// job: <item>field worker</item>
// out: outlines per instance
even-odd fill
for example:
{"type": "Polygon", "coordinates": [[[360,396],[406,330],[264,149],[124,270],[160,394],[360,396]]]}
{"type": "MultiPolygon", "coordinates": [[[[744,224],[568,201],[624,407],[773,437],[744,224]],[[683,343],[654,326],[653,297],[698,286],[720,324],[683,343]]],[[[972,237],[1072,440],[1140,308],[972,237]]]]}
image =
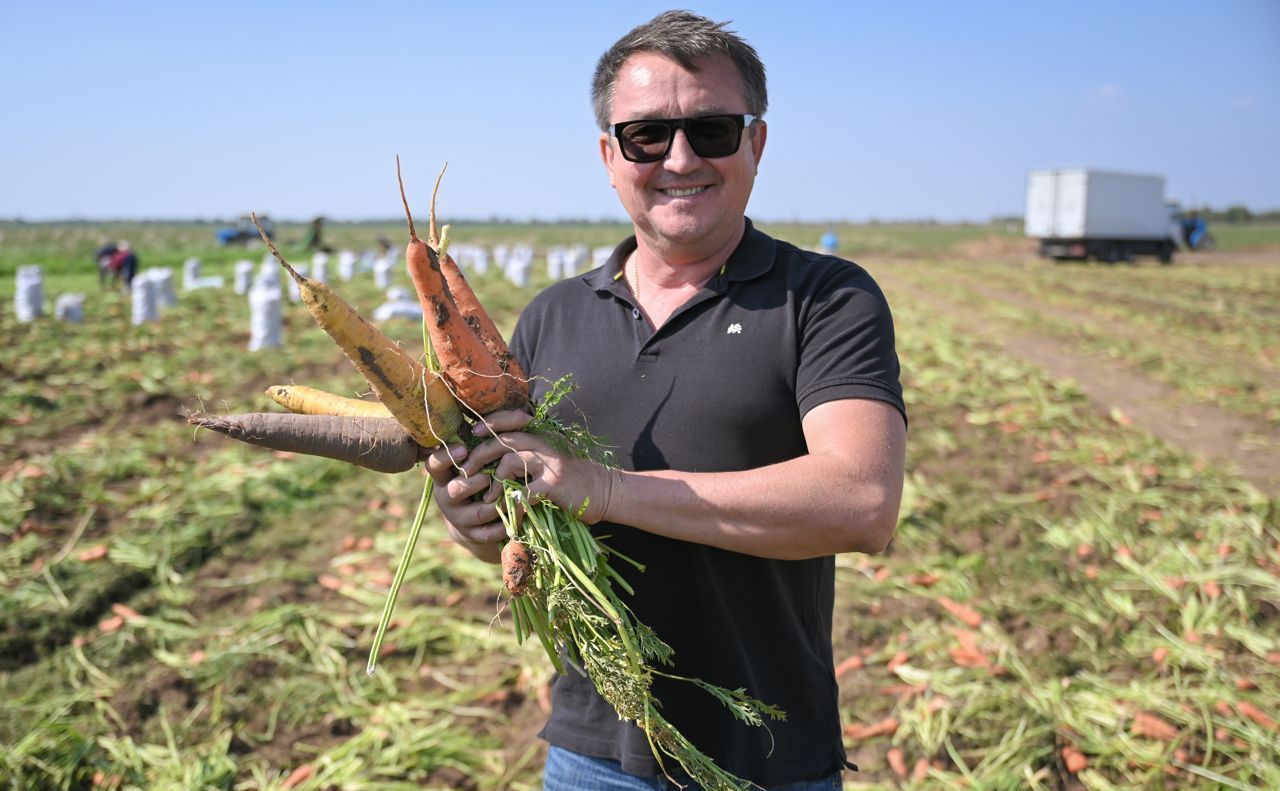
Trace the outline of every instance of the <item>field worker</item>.
{"type": "Polygon", "coordinates": [[[112,258],[118,249],[118,244],[109,242],[104,244],[96,250],[94,256],[98,269],[100,287],[105,287],[109,279],[114,281],[114,276],[110,266],[112,258]]]}
{"type": "MultiPolygon", "coordinates": [[[[542,439],[519,432],[529,415],[498,411],[487,418],[499,434],[467,452],[457,445],[427,459],[451,536],[478,557],[496,563],[505,534],[493,504],[497,492],[482,470],[495,461],[523,471],[561,507],[575,509],[590,500],[583,518],[614,548],[647,568],[626,575],[636,592],[624,597],[638,619],[674,648],[675,673],[747,692],[786,711],[786,719],[763,728],[741,725],[717,700],[692,684],[655,678],[653,689],[665,716],[720,767],[767,789],[838,789],[845,767],[831,641],[836,553],[882,551],[895,531],[903,481],[906,425],[890,312],[881,292],[866,271],[849,262],[801,249],[760,232],[744,215],[767,139],[765,73],[755,50],[722,24],[685,12],[667,12],[629,32],[601,57],[592,83],[600,156],[634,230],[601,268],[554,284],[534,298],[519,319],[510,347],[531,377],[535,400],[566,373],[576,386],[559,415],[605,439],[616,450],[616,469],[559,454],[542,439]]],[[[550,744],[544,775],[546,791],[670,788],[641,729],[620,718],[580,672],[570,668],[552,684],[552,711],[541,736],[550,744]]],[[[679,765],[668,759],[665,766],[680,780],[679,765]]]]}
{"type": "Polygon", "coordinates": [[[136,274],[138,265],[138,258],[132,249],[128,241],[122,240],[117,243],[117,249],[110,258],[109,267],[114,277],[121,281],[125,290],[128,291],[136,274]]]}

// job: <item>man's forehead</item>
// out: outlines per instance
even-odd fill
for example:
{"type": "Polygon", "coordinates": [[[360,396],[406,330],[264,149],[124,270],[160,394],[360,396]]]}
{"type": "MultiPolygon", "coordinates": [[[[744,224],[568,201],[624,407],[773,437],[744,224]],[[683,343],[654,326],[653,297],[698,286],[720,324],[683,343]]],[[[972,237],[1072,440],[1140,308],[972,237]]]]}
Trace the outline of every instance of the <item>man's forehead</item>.
{"type": "Polygon", "coordinates": [[[614,89],[615,110],[622,99],[630,106],[628,116],[633,118],[646,117],[659,118],[669,115],[669,102],[681,99],[685,115],[701,115],[743,111],[721,83],[732,82],[731,94],[739,93],[740,80],[732,61],[722,56],[713,56],[697,61],[697,71],[691,70],[661,53],[643,51],[632,54],[622,65],[614,89]]]}

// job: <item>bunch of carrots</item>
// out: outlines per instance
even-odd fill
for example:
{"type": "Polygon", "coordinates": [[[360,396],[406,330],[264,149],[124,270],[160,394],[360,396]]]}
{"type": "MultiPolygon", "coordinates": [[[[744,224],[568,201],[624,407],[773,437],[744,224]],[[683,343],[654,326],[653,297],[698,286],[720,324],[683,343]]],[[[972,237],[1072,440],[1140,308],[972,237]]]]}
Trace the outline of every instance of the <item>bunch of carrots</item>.
{"type": "MultiPolygon", "coordinates": [[[[602,443],[578,426],[565,425],[552,416],[553,408],[571,389],[566,379],[555,383],[537,404],[530,403],[528,379],[448,250],[448,225],[437,234],[435,206],[440,177],[432,194],[428,239],[418,238],[401,179],[400,188],[410,231],[405,263],[424,311],[424,360],[416,359],[364,318],[328,286],[299,274],[281,255],[264,232],[263,241],[298,285],[303,303],[367,381],[378,402],[347,398],[304,386],[274,386],[266,394],[290,412],[190,416],[189,422],[262,447],[333,458],[382,472],[401,472],[416,466],[424,450],[471,438],[470,426],[499,409],[526,409],[534,416],[525,430],[547,436],[567,452],[609,463],[602,443]]],[[[502,552],[504,586],[510,596],[518,641],[535,634],[559,672],[566,663],[586,674],[623,719],[636,722],[647,735],[657,758],[673,757],[691,778],[707,789],[745,789],[752,785],[719,768],[660,714],[650,688],[655,675],[692,682],[722,701],[736,718],[750,725],[763,725],[765,715],[782,720],[784,713],[752,698],[742,689],[730,690],[658,669],[671,663],[672,649],[637,620],[615,590],[632,590],[610,563],[613,558],[642,567],[604,546],[576,514],[545,500],[529,500],[520,482],[504,481],[499,511],[509,537],[502,552]]],[[[429,477],[389,592],[369,656],[368,673],[372,673],[433,492],[429,477]]]]}

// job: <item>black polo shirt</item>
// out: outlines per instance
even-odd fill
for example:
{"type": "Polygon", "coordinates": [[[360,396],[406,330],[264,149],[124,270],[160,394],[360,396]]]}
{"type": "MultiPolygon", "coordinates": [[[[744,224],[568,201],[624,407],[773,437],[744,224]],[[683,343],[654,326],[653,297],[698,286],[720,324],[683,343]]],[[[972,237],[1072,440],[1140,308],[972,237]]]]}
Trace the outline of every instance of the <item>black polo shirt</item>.
{"type": "MultiPolygon", "coordinates": [[[[551,381],[571,372],[576,389],[561,405],[562,418],[582,423],[613,446],[618,466],[625,470],[735,471],[761,467],[806,454],[801,418],[814,406],[836,399],[867,398],[888,402],[904,414],[890,309],[868,272],[845,260],[801,250],[757,231],[748,220],[745,236],[720,272],[654,332],[640,314],[619,272],[637,242],[633,236],[622,243],[603,267],[553,285],[535,297],[520,317],[510,348],[533,379],[533,395],[540,398],[551,381]]],[[[666,538],[621,525],[601,522],[595,529],[612,547],[647,566],[644,573],[619,565],[636,594],[623,597],[639,618],[675,649],[673,672],[749,693],[786,711],[787,721],[768,723],[770,732],[738,723],[717,700],[692,684],[656,678],[653,688],[664,716],[723,768],[766,787],[830,775],[844,766],[831,645],[834,557],[780,562],[666,538]]],[[[627,772],[647,777],[660,773],[643,732],[620,719],[587,679],[570,670],[553,685],[553,712],[542,735],[552,744],[584,754],[620,761],[627,772]]]]}

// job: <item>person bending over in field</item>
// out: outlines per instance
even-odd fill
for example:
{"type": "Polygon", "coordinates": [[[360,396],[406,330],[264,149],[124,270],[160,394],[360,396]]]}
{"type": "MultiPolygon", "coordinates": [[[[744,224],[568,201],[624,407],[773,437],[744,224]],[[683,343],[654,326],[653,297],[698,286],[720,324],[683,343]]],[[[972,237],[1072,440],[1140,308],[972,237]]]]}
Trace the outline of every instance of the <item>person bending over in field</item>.
{"type": "Polygon", "coordinates": [[[138,265],[138,257],[131,247],[129,242],[121,240],[117,245],[115,252],[111,254],[108,265],[113,281],[121,282],[125,291],[129,291],[133,280],[136,274],[138,265]]]}
{"type": "MultiPolygon", "coordinates": [[[[530,416],[509,410],[487,416],[498,435],[469,451],[455,446],[427,460],[451,537],[479,557],[496,563],[505,534],[494,505],[498,489],[482,470],[508,453],[517,453],[531,481],[546,487],[557,504],[573,510],[587,502],[585,517],[613,548],[645,565],[646,571],[629,575],[634,615],[674,648],[675,673],[748,692],[786,711],[786,721],[749,728],[695,686],[656,678],[653,686],[666,718],[723,768],[764,788],[837,789],[847,762],[841,738],[831,641],[836,553],[882,551],[895,531],[903,482],[906,423],[890,310],[882,293],[867,272],[851,262],[804,250],[760,232],[744,214],[767,141],[765,70],[753,48],[725,26],[687,12],[667,12],[632,30],[602,55],[592,84],[599,154],[634,230],[602,267],[546,288],[521,314],[510,349],[531,377],[534,399],[566,373],[577,387],[560,416],[606,439],[616,451],[616,469],[561,455],[544,441],[519,431],[530,416]]],[[[541,735],[550,744],[544,778],[547,791],[660,788],[662,774],[642,730],[620,718],[587,679],[572,669],[554,680],[552,713],[541,735]]]]}
{"type": "Polygon", "coordinates": [[[95,252],[94,256],[98,269],[100,287],[105,287],[109,281],[115,282],[115,277],[110,266],[112,258],[118,249],[118,244],[109,242],[104,244],[95,252]]]}

